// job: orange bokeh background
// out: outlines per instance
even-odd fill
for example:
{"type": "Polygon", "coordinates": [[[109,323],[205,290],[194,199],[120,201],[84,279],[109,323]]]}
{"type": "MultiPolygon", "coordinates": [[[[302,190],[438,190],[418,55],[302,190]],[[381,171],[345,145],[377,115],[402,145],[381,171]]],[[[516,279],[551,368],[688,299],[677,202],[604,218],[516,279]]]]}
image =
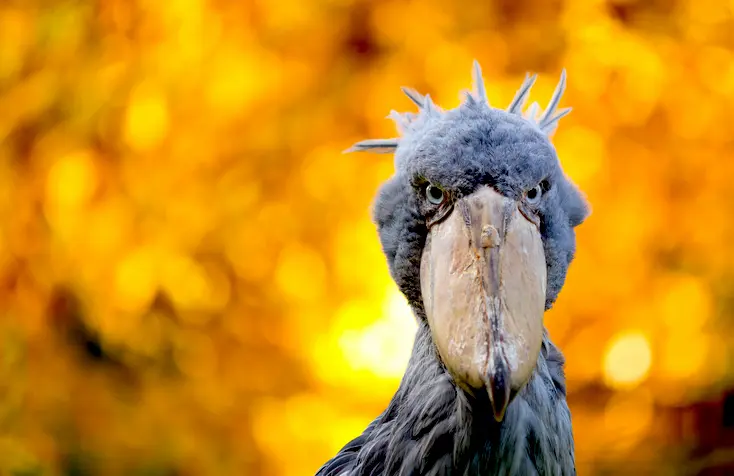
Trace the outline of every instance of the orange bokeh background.
{"type": "Polygon", "coordinates": [[[33,475],[310,475],[384,408],[396,388],[410,352],[414,320],[388,273],[368,211],[378,185],[392,173],[392,157],[339,153],[358,139],[393,136],[395,126],[384,118],[390,109],[413,110],[398,87],[413,86],[445,108],[457,106],[460,90],[470,87],[471,60],[481,61],[491,104],[506,107],[527,71],[540,73],[531,98],[545,105],[564,66],[568,72],[568,89],[561,105],[574,107],[553,138],[565,170],[587,195],[594,213],[578,230],[578,253],[556,307],[545,316],[552,337],[565,353],[579,474],[694,474],[732,465],[734,441],[733,353],[734,291],[734,141],[734,2],[723,0],[506,0],[449,5],[442,1],[354,0],[127,0],[69,1],[11,0],[0,3],[0,328],[0,474],[33,475]]]}

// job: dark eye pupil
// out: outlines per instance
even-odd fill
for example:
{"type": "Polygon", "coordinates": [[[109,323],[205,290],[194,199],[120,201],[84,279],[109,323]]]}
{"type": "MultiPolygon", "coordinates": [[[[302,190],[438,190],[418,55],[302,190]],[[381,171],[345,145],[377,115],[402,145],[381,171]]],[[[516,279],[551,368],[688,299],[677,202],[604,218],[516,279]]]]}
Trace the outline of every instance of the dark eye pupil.
{"type": "Polygon", "coordinates": [[[435,200],[439,200],[443,198],[443,194],[442,190],[437,187],[431,186],[429,190],[429,193],[431,197],[435,200]]]}
{"type": "Polygon", "coordinates": [[[535,187],[527,192],[527,197],[532,200],[536,198],[538,194],[538,191],[535,187]]]}

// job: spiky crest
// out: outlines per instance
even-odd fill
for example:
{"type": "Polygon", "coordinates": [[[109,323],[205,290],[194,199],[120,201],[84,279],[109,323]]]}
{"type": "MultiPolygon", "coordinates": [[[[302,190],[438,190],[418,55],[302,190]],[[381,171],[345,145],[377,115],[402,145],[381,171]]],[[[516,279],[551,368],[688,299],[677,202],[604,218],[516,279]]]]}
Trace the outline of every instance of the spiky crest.
{"type": "MultiPolygon", "coordinates": [[[[522,117],[537,127],[546,135],[551,135],[556,129],[560,119],[571,112],[571,108],[557,109],[566,86],[566,71],[563,69],[557,86],[545,111],[541,111],[536,101],[523,113],[525,105],[529,97],[530,91],[537,78],[535,74],[531,75],[527,74],[524,80],[507,109],[509,113],[522,117]]],[[[427,120],[439,118],[444,112],[434,104],[429,95],[422,95],[412,88],[402,87],[402,91],[419,109],[419,113],[399,113],[393,110],[387,117],[396,122],[399,133],[403,136],[414,131],[419,118],[423,117],[427,120]]],[[[390,138],[388,139],[368,139],[356,143],[344,153],[364,151],[379,153],[393,153],[400,144],[400,138],[390,138]]],[[[480,64],[475,60],[473,64],[473,73],[474,93],[465,93],[465,103],[479,103],[490,107],[488,101],[480,64]]]]}

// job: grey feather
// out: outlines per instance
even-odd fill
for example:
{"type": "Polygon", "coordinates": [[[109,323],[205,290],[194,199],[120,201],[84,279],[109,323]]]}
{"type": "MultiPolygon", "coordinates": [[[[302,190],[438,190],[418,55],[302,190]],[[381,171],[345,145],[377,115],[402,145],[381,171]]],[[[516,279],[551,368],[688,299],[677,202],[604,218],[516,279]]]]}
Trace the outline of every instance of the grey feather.
{"type": "Polygon", "coordinates": [[[520,115],[525,104],[529,96],[530,91],[538,76],[534,74],[532,75],[527,75],[519,90],[517,92],[507,109],[507,111],[513,114],[520,115]]]}
{"type": "Polygon", "coordinates": [[[539,105],[537,102],[533,102],[528,109],[525,114],[524,117],[532,122],[537,124],[537,119],[538,113],[540,109],[539,105]]]}
{"type": "Polygon", "coordinates": [[[409,118],[405,115],[401,114],[394,110],[392,110],[387,117],[395,122],[399,132],[402,134],[407,130],[410,124],[409,118]]]}
{"type": "Polygon", "coordinates": [[[557,114],[551,118],[545,121],[541,124],[539,124],[540,129],[549,136],[556,128],[559,120],[571,112],[573,108],[565,108],[560,110],[559,110],[557,114]]]}
{"type": "Polygon", "coordinates": [[[566,83],[566,72],[564,68],[561,73],[560,80],[542,117],[540,118],[539,123],[540,127],[543,128],[545,124],[552,120],[562,96],[565,91],[566,83]]]}
{"type": "Polygon", "coordinates": [[[433,102],[429,94],[424,96],[424,101],[423,112],[428,116],[434,116],[441,112],[433,102]]]}
{"type": "Polygon", "coordinates": [[[399,144],[399,139],[395,138],[391,139],[369,139],[358,142],[343,152],[344,153],[358,152],[365,151],[377,153],[394,153],[399,144]]]}
{"type": "Polygon", "coordinates": [[[474,94],[470,91],[465,90],[460,93],[460,99],[462,99],[464,103],[470,104],[474,104],[478,101],[477,100],[474,94]]]}
{"type": "Polygon", "coordinates": [[[479,102],[488,104],[487,96],[482,74],[481,66],[477,60],[474,60],[473,67],[473,76],[474,88],[479,102]]]}
{"type": "Polygon", "coordinates": [[[423,108],[424,102],[424,96],[419,93],[415,90],[411,88],[405,87],[401,87],[401,89],[405,95],[413,101],[419,108],[423,108]]]}

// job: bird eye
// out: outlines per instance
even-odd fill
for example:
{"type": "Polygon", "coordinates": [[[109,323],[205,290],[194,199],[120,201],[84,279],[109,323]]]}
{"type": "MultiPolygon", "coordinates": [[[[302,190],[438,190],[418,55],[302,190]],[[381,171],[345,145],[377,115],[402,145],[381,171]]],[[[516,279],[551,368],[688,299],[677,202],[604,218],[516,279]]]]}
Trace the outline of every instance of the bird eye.
{"type": "Polygon", "coordinates": [[[440,188],[431,184],[429,184],[426,188],[425,192],[427,201],[434,205],[440,205],[444,200],[445,196],[445,192],[440,188]]]}
{"type": "Polygon", "coordinates": [[[538,203],[541,197],[543,192],[543,188],[541,184],[539,184],[526,192],[526,199],[529,204],[533,205],[538,203]]]}

